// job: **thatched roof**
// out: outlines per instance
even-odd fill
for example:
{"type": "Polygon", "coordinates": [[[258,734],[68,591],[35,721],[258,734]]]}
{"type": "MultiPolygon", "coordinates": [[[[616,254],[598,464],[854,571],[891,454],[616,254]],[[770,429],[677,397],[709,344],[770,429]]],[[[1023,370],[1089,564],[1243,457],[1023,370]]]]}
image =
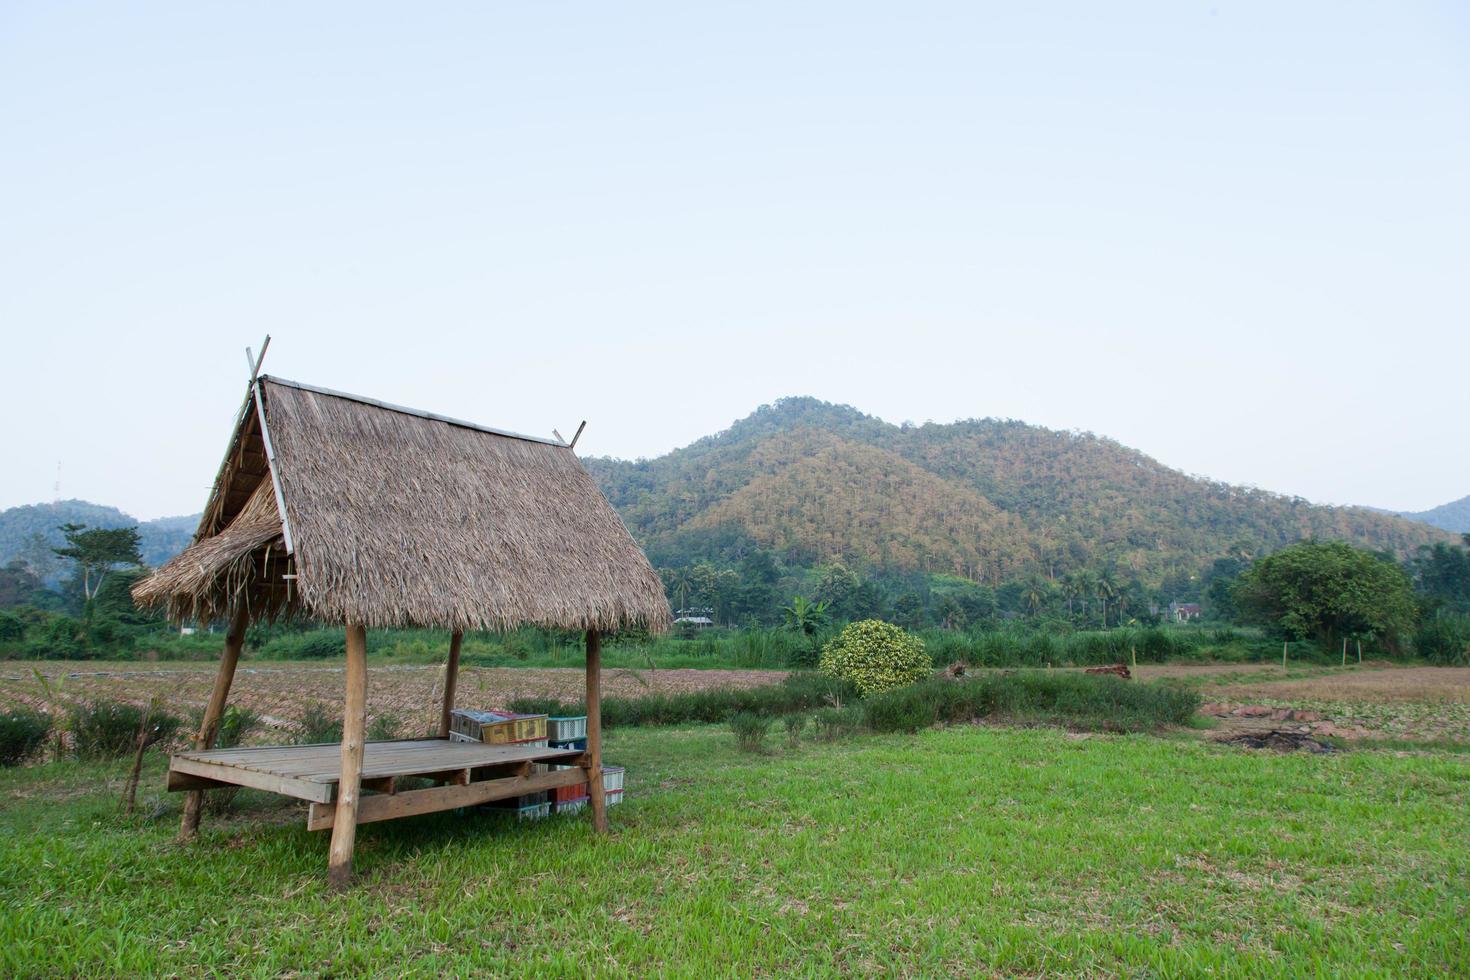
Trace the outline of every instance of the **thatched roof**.
{"type": "Polygon", "coordinates": [[[165,606],[176,620],[223,618],[236,603],[246,602],[254,619],[287,613],[372,627],[423,626],[468,631],[535,625],[572,629],[667,628],[671,619],[661,580],[567,444],[492,429],[266,376],[251,389],[192,545],[134,588],[139,603],[165,606]]]}

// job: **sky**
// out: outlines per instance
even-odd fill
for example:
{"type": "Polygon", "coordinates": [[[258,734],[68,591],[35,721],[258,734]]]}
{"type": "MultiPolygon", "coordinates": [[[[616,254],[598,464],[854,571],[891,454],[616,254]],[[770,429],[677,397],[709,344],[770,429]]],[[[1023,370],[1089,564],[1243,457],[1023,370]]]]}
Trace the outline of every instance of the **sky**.
{"type": "Polygon", "coordinates": [[[783,395],[812,395],[898,422],[995,416],[1106,435],[1184,471],[1323,501],[1419,510],[1470,494],[1470,298],[1470,7],[1460,3],[772,3],[100,4],[0,3],[0,416],[4,422],[0,507],[53,499],[59,463],[61,494],[114,505],[144,519],[201,509],[248,380],[244,348],[272,336],[265,372],[538,435],[588,422],[579,453],[653,457],[712,433],[783,395]]]}

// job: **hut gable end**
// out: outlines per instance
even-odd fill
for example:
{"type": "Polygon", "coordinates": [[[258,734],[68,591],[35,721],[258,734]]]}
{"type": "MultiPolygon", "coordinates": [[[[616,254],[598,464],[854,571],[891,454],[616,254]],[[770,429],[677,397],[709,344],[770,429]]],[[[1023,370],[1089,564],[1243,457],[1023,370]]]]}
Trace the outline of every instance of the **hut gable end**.
{"type": "MultiPolygon", "coordinates": [[[[670,618],[661,580],[569,447],[557,441],[531,438],[269,377],[260,378],[258,389],[293,550],[291,578],[287,582],[281,565],[274,583],[235,581],[236,588],[286,589],[289,610],[327,621],[356,623],[370,627],[423,626],[457,630],[507,629],[526,624],[573,629],[667,628],[670,618]]],[[[253,404],[246,404],[194,546],[139,586],[140,601],[166,595],[175,611],[181,580],[164,578],[175,562],[192,563],[196,589],[206,545],[228,535],[250,503],[258,536],[266,502],[276,525],[270,541],[252,545],[263,554],[283,554],[268,462],[253,404]]]]}

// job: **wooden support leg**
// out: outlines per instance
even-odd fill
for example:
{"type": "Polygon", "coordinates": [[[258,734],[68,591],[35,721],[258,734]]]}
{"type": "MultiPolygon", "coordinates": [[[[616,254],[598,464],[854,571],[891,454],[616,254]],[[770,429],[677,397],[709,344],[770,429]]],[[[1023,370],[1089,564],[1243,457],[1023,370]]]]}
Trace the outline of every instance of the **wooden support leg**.
{"type": "Polygon", "coordinates": [[[351,879],[366,728],[366,645],[365,628],[360,625],[348,625],[346,632],[346,683],[341,765],[329,858],[329,882],[334,889],[346,888],[351,879]]]}
{"type": "Polygon", "coordinates": [[[451,729],[451,714],[454,708],[455,694],[463,634],[455,631],[451,636],[449,653],[445,670],[444,693],[439,734],[439,738],[448,739],[451,729]]]}
{"type": "Polygon", "coordinates": [[[586,637],[586,690],[587,724],[586,764],[588,776],[588,789],[595,832],[606,833],[608,828],[605,793],[602,772],[600,719],[600,636],[597,630],[588,630],[586,637]]]}
{"type": "MultiPolygon", "coordinates": [[[[243,605],[233,615],[227,630],[224,649],[218,669],[210,699],[206,706],[194,744],[196,751],[212,748],[217,736],[218,726],[226,703],[243,645],[245,631],[248,624],[248,615],[243,605]]],[[[200,820],[203,798],[203,790],[193,790],[186,794],[179,838],[182,842],[194,837],[200,820]]]]}

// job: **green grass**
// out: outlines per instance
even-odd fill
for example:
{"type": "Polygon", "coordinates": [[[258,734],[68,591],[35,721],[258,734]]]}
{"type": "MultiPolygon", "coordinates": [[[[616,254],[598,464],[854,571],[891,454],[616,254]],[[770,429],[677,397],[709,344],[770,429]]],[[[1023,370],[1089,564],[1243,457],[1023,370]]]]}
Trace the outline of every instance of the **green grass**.
{"type": "MultiPolygon", "coordinates": [[[[1460,756],[1372,752],[1279,756],[1211,746],[1192,737],[1072,736],[1058,731],[961,728],[803,744],[758,756],[739,752],[727,727],[617,730],[608,736],[608,758],[628,767],[629,801],[612,810],[613,835],[598,840],[581,817],[525,825],[487,815],[439,815],[360,829],[357,889],[339,896],[325,889],[326,838],[301,830],[301,813],[246,790],[238,817],[209,820],[197,845],[176,845],[177,798],[159,816],[123,820],[115,808],[124,766],[67,762],[0,773],[0,972],[8,976],[234,974],[793,975],[869,974],[1428,975],[1470,971],[1470,760],[1460,756]]],[[[142,811],[161,796],[158,760],[153,761],[142,811]]]]}

